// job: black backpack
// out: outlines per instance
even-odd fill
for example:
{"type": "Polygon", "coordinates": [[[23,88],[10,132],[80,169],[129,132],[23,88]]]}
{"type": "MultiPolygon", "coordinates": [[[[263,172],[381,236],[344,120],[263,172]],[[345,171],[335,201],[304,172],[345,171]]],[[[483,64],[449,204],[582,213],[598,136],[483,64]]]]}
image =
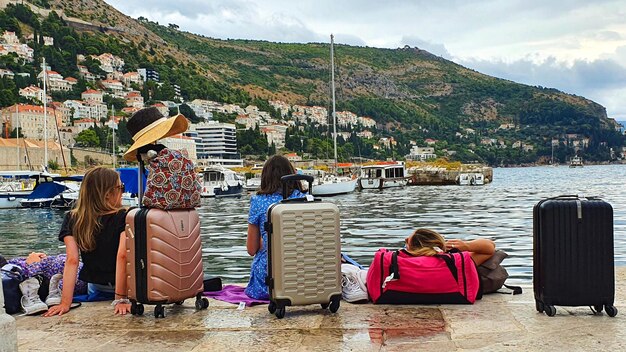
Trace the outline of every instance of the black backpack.
{"type": "Polygon", "coordinates": [[[522,288],[518,286],[514,286],[506,285],[505,282],[509,275],[506,269],[501,264],[504,259],[509,255],[501,250],[497,250],[492,257],[477,267],[477,270],[479,275],[482,294],[495,293],[511,293],[515,295],[522,293],[522,288]],[[499,291],[503,286],[508,289],[512,290],[512,292],[505,292],[499,291]]]}
{"type": "Polygon", "coordinates": [[[4,296],[4,301],[6,313],[13,314],[20,312],[22,308],[20,302],[22,295],[19,285],[24,279],[22,271],[19,266],[11,264],[6,264],[1,269],[2,288],[4,296]]]}

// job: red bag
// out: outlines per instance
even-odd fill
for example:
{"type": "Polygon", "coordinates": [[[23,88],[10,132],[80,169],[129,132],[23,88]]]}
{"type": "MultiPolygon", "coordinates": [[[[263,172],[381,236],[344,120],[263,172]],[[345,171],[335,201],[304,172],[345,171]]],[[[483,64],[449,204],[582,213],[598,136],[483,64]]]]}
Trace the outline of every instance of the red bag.
{"type": "Polygon", "coordinates": [[[145,191],[142,202],[145,207],[152,208],[157,208],[166,210],[173,209],[189,209],[194,208],[200,205],[201,185],[198,179],[193,162],[189,158],[185,150],[180,151],[167,148],[164,148],[152,159],[145,165],[148,172],[145,191]]]}
{"type": "Polygon", "coordinates": [[[479,279],[476,267],[469,252],[443,253],[433,256],[413,256],[404,250],[390,251],[384,248],[377,251],[367,274],[367,287],[369,295],[373,302],[379,304],[474,304],[479,290],[479,279]]]}

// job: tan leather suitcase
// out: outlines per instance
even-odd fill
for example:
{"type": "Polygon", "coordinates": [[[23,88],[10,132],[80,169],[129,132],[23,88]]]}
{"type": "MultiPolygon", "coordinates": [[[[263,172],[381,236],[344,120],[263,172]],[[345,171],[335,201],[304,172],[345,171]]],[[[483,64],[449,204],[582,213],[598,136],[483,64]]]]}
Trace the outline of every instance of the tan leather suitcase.
{"type": "MultiPolygon", "coordinates": [[[[334,314],[339,308],[342,293],[340,261],[341,255],[339,210],[335,204],[322,201],[311,196],[305,198],[293,199],[284,199],[279,203],[272,205],[268,210],[266,227],[268,234],[268,276],[267,281],[270,297],[269,311],[280,319],[284,317],[286,306],[321,304],[323,309],[329,308],[334,314]]],[[[311,189],[313,177],[304,175],[288,175],[281,179],[284,183],[296,180],[307,180],[311,189]]]]}
{"type": "Polygon", "coordinates": [[[154,312],[155,317],[160,318],[164,317],[164,304],[174,303],[181,304],[185,299],[196,297],[195,305],[197,309],[206,309],[209,304],[208,300],[202,297],[203,287],[203,271],[199,215],[195,209],[168,210],[140,208],[130,210],[126,216],[127,280],[128,296],[131,303],[131,314],[142,315],[144,310],[143,304],[156,305],[154,312]]]}

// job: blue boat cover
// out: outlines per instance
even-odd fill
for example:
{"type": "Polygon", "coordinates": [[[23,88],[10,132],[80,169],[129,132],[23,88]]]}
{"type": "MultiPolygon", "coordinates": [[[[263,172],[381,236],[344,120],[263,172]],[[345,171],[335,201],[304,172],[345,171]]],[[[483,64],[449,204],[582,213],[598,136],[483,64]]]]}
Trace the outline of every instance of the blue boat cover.
{"type": "Polygon", "coordinates": [[[28,197],[24,199],[28,200],[47,198],[52,198],[66,190],[67,188],[66,186],[60,183],[56,182],[43,182],[38,185],[31,193],[28,197]]]}
{"type": "MultiPolygon", "coordinates": [[[[125,192],[129,192],[132,194],[138,194],[138,168],[117,168],[116,170],[119,172],[121,181],[125,186],[125,192]]],[[[146,179],[145,174],[142,182],[144,186],[145,191],[146,179]]]]}

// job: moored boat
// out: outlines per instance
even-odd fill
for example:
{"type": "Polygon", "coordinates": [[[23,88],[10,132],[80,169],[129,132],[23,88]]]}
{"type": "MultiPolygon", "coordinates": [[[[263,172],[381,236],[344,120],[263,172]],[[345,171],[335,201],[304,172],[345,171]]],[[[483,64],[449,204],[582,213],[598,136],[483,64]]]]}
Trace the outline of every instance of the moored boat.
{"type": "Polygon", "coordinates": [[[406,173],[404,162],[385,162],[374,165],[362,166],[360,176],[358,180],[358,185],[360,189],[381,189],[393,187],[402,187],[406,185],[408,180],[406,173]]]}
{"type": "Polygon", "coordinates": [[[459,174],[458,180],[458,184],[461,185],[467,185],[471,186],[478,185],[484,185],[485,183],[485,179],[483,174],[482,173],[478,173],[474,172],[476,173],[463,173],[459,174]]]}
{"type": "Polygon", "coordinates": [[[204,169],[202,173],[202,197],[219,197],[240,196],[243,190],[243,181],[237,176],[235,172],[220,165],[212,165],[204,169]]]}
{"type": "Polygon", "coordinates": [[[0,174],[0,209],[8,209],[19,208],[22,206],[20,202],[31,194],[34,188],[48,177],[59,176],[55,174],[50,174],[46,172],[22,171],[2,171],[0,174]]]}
{"type": "Polygon", "coordinates": [[[569,167],[572,168],[578,167],[582,167],[584,166],[583,163],[582,158],[578,156],[574,156],[570,161],[570,163],[569,167]]]}
{"type": "Polygon", "coordinates": [[[315,196],[331,196],[345,194],[353,192],[356,188],[358,180],[356,177],[340,176],[327,173],[322,170],[300,170],[297,172],[307,175],[313,176],[314,178],[311,194],[315,196]]]}

